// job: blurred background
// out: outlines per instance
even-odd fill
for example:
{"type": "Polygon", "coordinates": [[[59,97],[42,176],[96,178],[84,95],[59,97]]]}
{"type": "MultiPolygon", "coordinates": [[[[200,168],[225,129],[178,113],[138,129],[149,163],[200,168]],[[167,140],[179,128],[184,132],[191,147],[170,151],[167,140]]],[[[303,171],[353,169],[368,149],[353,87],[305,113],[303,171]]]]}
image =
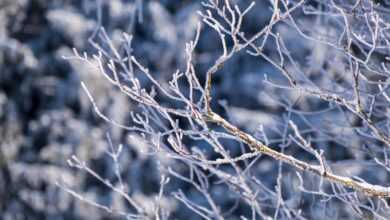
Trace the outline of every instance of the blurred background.
{"type": "MultiPolygon", "coordinates": [[[[184,54],[185,43],[193,39],[199,19],[196,12],[201,8],[200,1],[186,0],[109,0],[0,0],[0,219],[123,219],[123,217],[103,211],[73,196],[55,184],[63,181],[86,198],[116,209],[133,211],[122,198],[87,173],[78,171],[68,166],[67,161],[73,154],[90,164],[92,169],[105,178],[114,179],[114,164],[106,152],[112,142],[113,147],[122,144],[124,149],[120,158],[122,179],[128,184],[132,197],[147,210],[152,207],[160,188],[159,166],[154,158],[143,152],[144,146],[134,138],[130,140],[127,132],[103,121],[96,114],[90,101],[79,85],[81,81],[86,82],[100,109],[109,117],[126,124],[129,120],[132,103],[93,69],[76,60],[63,59],[74,55],[71,49],[76,48],[80,51],[94,52],[90,39],[102,25],[115,44],[119,44],[123,32],[132,34],[134,54],[160,80],[167,80],[176,69],[184,67],[186,62],[184,54]]],[[[215,78],[213,94],[216,109],[223,112],[225,104],[229,103],[229,117],[236,124],[250,131],[255,131],[261,123],[271,137],[276,137],[283,130],[286,106],[272,96],[280,91],[264,84],[264,74],[274,81],[280,81],[284,78],[269,64],[259,58],[238,55],[232,58],[215,78]],[[267,86],[268,95],[263,92],[267,86]]],[[[281,25],[279,31],[289,45],[291,51],[305,63],[308,56],[313,62],[304,67],[311,71],[314,80],[321,81],[317,67],[330,57],[334,58],[333,54],[324,52],[327,48],[306,42],[295,32],[290,32],[281,25]],[[316,56],[310,56],[309,51],[316,51],[316,56]]],[[[204,27],[196,52],[196,69],[203,74],[221,52],[221,46],[214,31],[204,27]]],[[[267,23],[272,15],[269,2],[259,0],[247,16],[243,26],[248,36],[255,33],[267,23]]],[[[323,207],[330,207],[337,212],[350,213],[348,209],[340,210],[337,203],[318,205],[314,197],[304,198],[289,192],[287,194],[302,202],[294,202],[294,208],[306,210],[309,216],[329,216],[323,207]]],[[[191,211],[173,197],[164,196],[162,208],[170,213],[170,219],[198,219],[191,211]]],[[[263,182],[273,190],[279,165],[268,158],[263,158],[257,163],[256,168],[263,182]]],[[[193,201],[201,201],[200,196],[187,184],[174,180],[166,187],[166,194],[180,189],[193,201]]],[[[341,160],[360,157],[351,153],[350,149],[339,147],[326,150],[329,160],[341,160]]],[[[223,188],[215,187],[214,191],[218,202],[225,211],[236,205],[223,188]]],[[[298,103],[300,109],[315,111],[325,104],[308,98],[298,103]]],[[[230,215],[230,219],[238,219],[240,215],[250,215],[251,209],[239,204],[230,215]]],[[[386,175],[379,172],[364,172],[364,176],[378,182],[386,182],[386,175]]],[[[314,116],[308,120],[313,123],[329,119],[329,114],[323,117],[314,116]]],[[[360,165],[349,171],[353,174],[362,174],[365,166],[360,165]]],[[[241,152],[237,145],[227,143],[226,147],[237,153],[241,152]]],[[[340,66],[328,67],[338,76],[340,66]]],[[[297,100],[297,94],[291,92],[284,96],[297,100]]],[[[247,7],[250,1],[235,1],[247,7]]],[[[325,141],[319,146],[327,149],[329,142],[325,141]]],[[[273,46],[266,45],[265,50],[272,50],[273,46]]],[[[200,80],[204,81],[204,75],[200,74],[200,80]]],[[[337,114],[332,115],[336,118],[341,116],[337,114]]],[[[352,143],[355,139],[345,140],[352,143]]],[[[286,174],[286,182],[290,180],[286,174]]],[[[341,163],[340,170],[344,169],[341,163]]]]}

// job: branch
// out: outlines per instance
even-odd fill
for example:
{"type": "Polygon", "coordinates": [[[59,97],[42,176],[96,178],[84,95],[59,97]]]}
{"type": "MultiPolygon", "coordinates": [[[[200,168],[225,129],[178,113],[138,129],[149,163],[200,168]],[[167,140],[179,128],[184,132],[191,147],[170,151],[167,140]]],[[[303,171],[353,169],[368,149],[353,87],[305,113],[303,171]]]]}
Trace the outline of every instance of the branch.
{"type": "Polygon", "coordinates": [[[248,145],[252,148],[252,150],[260,152],[271,157],[276,160],[281,161],[303,171],[308,171],[322,177],[330,182],[339,184],[363,193],[369,196],[382,197],[386,197],[390,198],[390,187],[386,187],[362,182],[358,182],[348,177],[340,176],[333,173],[327,170],[325,170],[320,166],[311,164],[295,158],[295,157],[281,153],[265,145],[261,142],[257,140],[249,134],[240,130],[240,129],[233,125],[217,114],[213,112],[211,112],[205,115],[205,120],[215,123],[221,126],[233,135],[237,137],[243,142],[248,145]]]}

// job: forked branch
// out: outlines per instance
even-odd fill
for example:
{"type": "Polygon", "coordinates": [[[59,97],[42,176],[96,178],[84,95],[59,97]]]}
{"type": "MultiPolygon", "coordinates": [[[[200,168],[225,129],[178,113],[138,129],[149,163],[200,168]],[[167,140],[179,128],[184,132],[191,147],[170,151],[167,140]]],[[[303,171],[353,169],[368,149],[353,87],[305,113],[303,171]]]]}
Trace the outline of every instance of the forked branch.
{"type": "Polygon", "coordinates": [[[315,165],[305,162],[294,157],[277,151],[257,140],[251,135],[241,130],[217,114],[212,111],[205,116],[205,120],[215,123],[223,127],[227,131],[231,134],[239,138],[243,142],[249,146],[250,146],[253,151],[257,151],[269,156],[276,160],[281,161],[303,171],[308,171],[314,174],[318,175],[327,180],[333,183],[340,184],[344,186],[355,190],[363,193],[369,196],[382,197],[390,197],[390,187],[385,187],[378,185],[368,184],[370,183],[359,182],[348,177],[341,176],[333,173],[327,169],[323,169],[323,166],[315,165]]]}

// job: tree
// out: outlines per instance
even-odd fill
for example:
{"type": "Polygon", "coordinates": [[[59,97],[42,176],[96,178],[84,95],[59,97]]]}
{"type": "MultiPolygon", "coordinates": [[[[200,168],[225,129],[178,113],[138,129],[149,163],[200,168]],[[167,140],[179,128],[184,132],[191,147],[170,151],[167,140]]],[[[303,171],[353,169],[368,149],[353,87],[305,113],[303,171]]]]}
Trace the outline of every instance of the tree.
{"type": "MultiPolygon", "coordinates": [[[[363,169],[367,166],[374,166],[386,173],[390,170],[388,156],[390,144],[389,131],[389,72],[388,68],[389,34],[388,9],[371,1],[298,1],[276,0],[270,3],[272,13],[267,24],[255,33],[245,33],[245,17],[254,10],[255,1],[243,7],[229,1],[208,0],[203,2],[199,17],[203,23],[198,25],[193,41],[185,45],[185,66],[176,71],[168,82],[158,79],[157,74],[147,68],[133,52],[132,43],[133,36],[123,34],[123,44],[117,48],[103,28],[97,33],[100,43],[92,42],[97,52],[92,58],[75,50],[75,56],[70,58],[80,60],[94,68],[133,102],[138,106],[131,110],[132,125],[124,125],[107,116],[100,110],[88,88],[88,82],[82,82],[82,87],[92,103],[97,114],[107,122],[130,132],[152,154],[171,159],[185,168],[184,172],[171,164],[160,163],[161,186],[159,198],[167,194],[164,189],[172,177],[184,182],[203,196],[202,202],[192,201],[180,188],[171,194],[199,216],[206,219],[224,219],[241,208],[251,210],[252,219],[280,218],[284,219],[314,217],[315,211],[302,210],[301,201],[311,201],[304,195],[311,195],[315,198],[311,202],[322,200],[343,203],[342,207],[350,207],[354,211],[346,211],[350,216],[363,218],[386,219],[390,212],[386,199],[390,196],[390,191],[384,178],[373,177],[374,183],[343,171],[354,168],[363,176],[369,177],[363,169]],[[215,90],[213,79],[223,71],[227,63],[237,56],[251,56],[272,65],[274,73],[264,74],[264,81],[259,83],[263,100],[267,96],[275,102],[279,109],[277,124],[273,129],[261,126],[255,131],[238,126],[229,117],[229,106],[219,102],[213,95],[215,90]],[[197,45],[202,34],[202,29],[213,29],[219,38],[221,53],[205,72],[200,72],[196,67],[197,45]],[[267,172],[275,174],[275,188],[267,186],[259,169],[270,158],[278,169],[267,172]],[[237,205],[227,211],[225,202],[235,200],[237,205]],[[347,151],[351,158],[339,158],[336,154],[341,151],[347,151]],[[220,184],[226,195],[220,195],[225,199],[218,199],[217,189],[220,184]],[[306,53],[306,60],[300,56],[306,53]],[[208,147],[207,151],[199,145],[208,147]],[[230,149],[233,144],[236,149],[230,149]]],[[[132,207],[134,216],[124,211],[115,211],[131,217],[144,217],[151,214],[135,201],[126,191],[118,171],[117,176],[121,184],[119,188],[105,180],[75,156],[68,161],[72,166],[85,170],[125,198],[132,207]]],[[[169,214],[157,202],[153,214],[157,219],[168,218],[169,214]]],[[[113,146],[109,154],[116,163],[122,148],[115,150],[113,146]]],[[[114,210],[90,201],[94,205],[109,211],[114,210]]],[[[76,192],[64,187],[68,191],[77,196],[76,192]]],[[[230,88],[237,91],[242,88],[230,88]]]]}

